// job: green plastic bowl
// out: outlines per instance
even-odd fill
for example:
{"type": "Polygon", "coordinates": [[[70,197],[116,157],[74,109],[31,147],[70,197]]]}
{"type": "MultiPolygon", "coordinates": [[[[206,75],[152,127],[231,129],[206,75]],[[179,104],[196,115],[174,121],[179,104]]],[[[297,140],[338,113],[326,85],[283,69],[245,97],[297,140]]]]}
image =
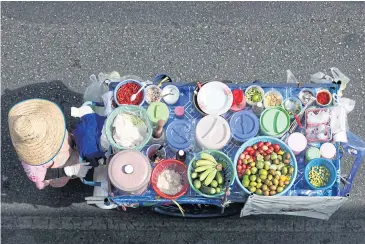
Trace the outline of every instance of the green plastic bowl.
{"type": "Polygon", "coordinates": [[[191,188],[198,194],[205,197],[210,198],[215,198],[221,196],[225,194],[225,189],[229,186],[231,186],[234,182],[235,176],[235,172],[232,161],[231,160],[227,155],[220,151],[216,150],[204,150],[193,157],[193,158],[190,162],[188,168],[188,180],[191,188]],[[213,195],[209,195],[202,192],[198,189],[195,188],[193,182],[194,179],[191,178],[191,174],[194,170],[193,164],[198,160],[200,159],[200,154],[203,153],[207,153],[211,155],[215,158],[217,162],[222,162],[226,163],[226,167],[224,167],[222,171],[224,175],[224,178],[223,189],[221,189],[221,192],[213,195]]]}
{"type": "Polygon", "coordinates": [[[113,110],[113,111],[108,117],[105,124],[106,134],[108,141],[113,148],[118,150],[122,150],[131,149],[141,151],[145,145],[149,142],[152,136],[152,126],[146,111],[145,109],[139,106],[131,105],[123,105],[119,107],[113,110]],[[140,144],[133,148],[129,148],[123,147],[116,143],[113,138],[113,131],[112,127],[114,120],[116,116],[123,113],[127,113],[139,116],[146,125],[147,129],[147,135],[144,139],[140,144]]]}

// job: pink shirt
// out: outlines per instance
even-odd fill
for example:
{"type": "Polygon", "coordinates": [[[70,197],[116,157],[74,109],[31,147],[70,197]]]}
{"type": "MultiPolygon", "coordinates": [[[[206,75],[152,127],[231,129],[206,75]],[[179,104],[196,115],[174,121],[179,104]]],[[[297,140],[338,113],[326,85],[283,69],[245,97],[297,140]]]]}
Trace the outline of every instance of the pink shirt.
{"type": "Polygon", "coordinates": [[[53,187],[62,187],[67,184],[71,177],[63,177],[49,180],[45,180],[45,176],[48,168],[63,168],[66,166],[77,164],[79,161],[79,155],[77,151],[73,150],[72,146],[72,141],[71,137],[67,131],[66,133],[65,140],[58,154],[49,162],[43,165],[37,166],[33,166],[26,163],[22,161],[22,165],[29,179],[35,183],[38,189],[43,189],[49,185],[53,187]]]}

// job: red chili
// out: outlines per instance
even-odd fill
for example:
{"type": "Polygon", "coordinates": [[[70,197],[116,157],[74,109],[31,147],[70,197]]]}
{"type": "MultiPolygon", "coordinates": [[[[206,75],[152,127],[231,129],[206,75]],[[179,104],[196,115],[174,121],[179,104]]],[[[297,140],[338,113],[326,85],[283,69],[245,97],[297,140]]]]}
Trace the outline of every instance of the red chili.
{"type": "Polygon", "coordinates": [[[317,94],[317,100],[320,104],[325,105],[329,103],[330,101],[330,97],[328,93],[326,92],[321,92],[317,94]]]}
{"type": "Polygon", "coordinates": [[[141,87],[137,84],[133,83],[127,83],[119,88],[117,92],[117,99],[119,104],[138,105],[140,104],[143,98],[143,93],[141,92],[137,95],[136,99],[132,102],[130,99],[132,95],[136,93],[140,88],[141,87]]]}

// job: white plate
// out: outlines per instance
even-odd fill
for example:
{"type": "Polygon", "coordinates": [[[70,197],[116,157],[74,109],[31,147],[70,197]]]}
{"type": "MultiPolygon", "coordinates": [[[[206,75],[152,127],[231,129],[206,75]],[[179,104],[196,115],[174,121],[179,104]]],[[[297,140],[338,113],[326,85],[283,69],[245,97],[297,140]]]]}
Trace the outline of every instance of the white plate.
{"type": "Polygon", "coordinates": [[[209,82],[202,86],[198,93],[197,100],[199,106],[205,114],[220,115],[226,113],[232,105],[233,101],[233,96],[232,92],[229,87],[225,84],[221,82],[215,81],[211,81],[213,82],[209,82]]]}

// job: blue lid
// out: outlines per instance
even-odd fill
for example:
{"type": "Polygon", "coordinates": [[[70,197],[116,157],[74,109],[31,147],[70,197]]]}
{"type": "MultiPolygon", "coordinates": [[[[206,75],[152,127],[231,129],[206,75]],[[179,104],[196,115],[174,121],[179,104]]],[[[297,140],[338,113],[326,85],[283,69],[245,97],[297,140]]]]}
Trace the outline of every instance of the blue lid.
{"type": "Polygon", "coordinates": [[[172,148],[177,150],[190,148],[189,147],[191,143],[190,141],[191,137],[191,131],[192,127],[190,122],[183,120],[176,120],[172,122],[171,122],[167,128],[166,133],[166,139],[168,143],[172,148]]]}
{"type": "Polygon", "coordinates": [[[243,142],[247,140],[256,136],[259,130],[259,121],[256,115],[249,111],[245,110],[242,111],[238,112],[237,112],[231,117],[230,121],[230,125],[233,138],[239,141],[243,142]]]}

